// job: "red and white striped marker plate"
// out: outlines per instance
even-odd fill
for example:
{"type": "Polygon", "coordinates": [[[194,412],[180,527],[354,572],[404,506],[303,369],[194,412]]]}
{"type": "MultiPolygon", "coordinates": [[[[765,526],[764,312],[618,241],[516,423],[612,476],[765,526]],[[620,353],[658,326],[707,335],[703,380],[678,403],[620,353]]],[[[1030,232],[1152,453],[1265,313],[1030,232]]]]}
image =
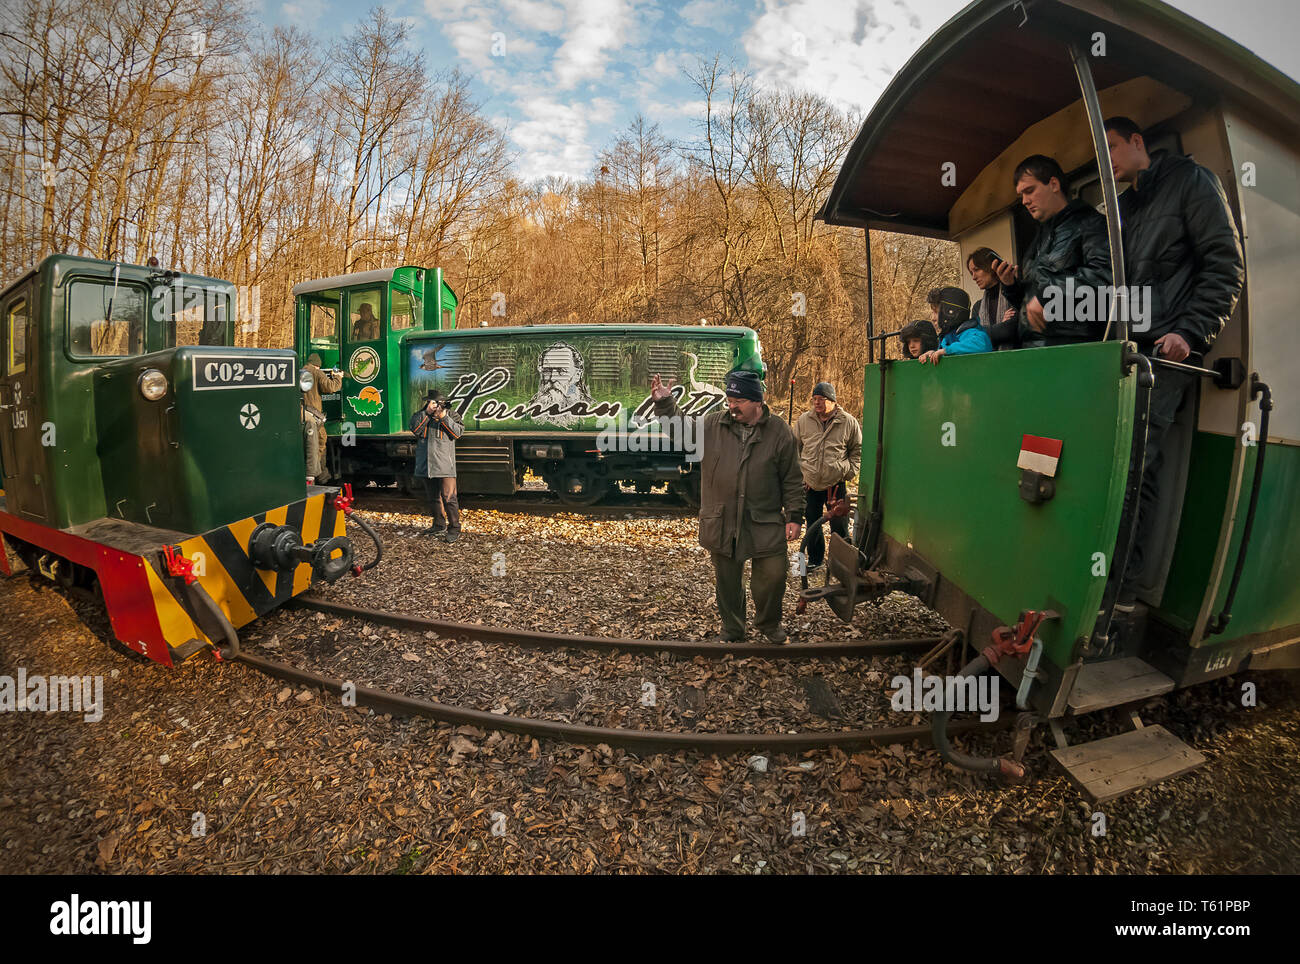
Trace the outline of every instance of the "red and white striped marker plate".
{"type": "Polygon", "coordinates": [[[1063,441],[1025,434],[1022,438],[1022,445],[1017,464],[1019,468],[1034,471],[1049,477],[1055,476],[1063,445],[1063,441]]]}

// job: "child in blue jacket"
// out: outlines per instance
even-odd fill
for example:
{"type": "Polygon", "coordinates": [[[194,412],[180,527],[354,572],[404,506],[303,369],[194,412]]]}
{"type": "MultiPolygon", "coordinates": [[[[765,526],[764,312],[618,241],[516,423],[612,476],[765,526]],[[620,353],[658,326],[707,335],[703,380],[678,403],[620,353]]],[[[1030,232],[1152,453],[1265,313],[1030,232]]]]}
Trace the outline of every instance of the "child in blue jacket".
{"type": "Polygon", "coordinates": [[[939,319],[940,329],[939,348],[924,353],[919,360],[923,364],[927,362],[937,365],[944,355],[966,355],[993,351],[993,345],[986,329],[981,326],[977,316],[972,317],[969,296],[963,289],[956,287],[945,287],[940,293],[939,319]]]}

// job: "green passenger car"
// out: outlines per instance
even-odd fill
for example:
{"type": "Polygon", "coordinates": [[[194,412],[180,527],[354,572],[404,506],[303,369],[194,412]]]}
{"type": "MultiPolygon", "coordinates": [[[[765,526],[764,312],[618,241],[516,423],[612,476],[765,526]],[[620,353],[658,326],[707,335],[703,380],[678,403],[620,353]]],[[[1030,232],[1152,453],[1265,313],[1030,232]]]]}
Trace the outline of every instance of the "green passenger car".
{"type": "MultiPolygon", "coordinates": [[[[1122,564],[1133,517],[1124,510],[1134,436],[1144,440],[1145,360],[1135,357],[1119,315],[1109,315],[1108,341],[946,358],[937,366],[898,361],[869,365],[865,371],[864,435],[882,434],[878,452],[864,451],[857,545],[831,540],[836,586],[810,591],[847,615],[874,587],[905,586],[939,609],[975,654],[996,639],[998,626],[1023,627],[1026,610],[1055,614],[1024,638],[1033,648],[1004,655],[995,668],[1016,689],[1021,706],[1058,723],[1071,715],[1140,703],[1150,696],[1242,669],[1300,667],[1300,330],[1294,321],[1294,279],[1300,271],[1300,86],[1227,39],[1159,1],[1046,0],[1033,4],[972,2],[936,33],[900,71],[866,119],[819,216],[831,224],[947,238],[958,243],[964,261],[977,247],[1020,262],[1034,229],[1013,189],[1013,170],[1029,154],[1055,157],[1073,185],[1074,193],[1108,218],[1113,262],[1122,248],[1116,193],[1102,119],[1129,115],[1145,131],[1149,147],[1191,155],[1221,179],[1244,243],[1246,288],[1224,331],[1202,363],[1196,392],[1178,414],[1162,468],[1161,494],[1139,591],[1137,630],[1124,638],[1109,635],[1114,602],[1106,590],[1112,569],[1122,564]],[[1248,543],[1244,538],[1251,504],[1256,514],[1248,543]],[[1029,477],[1026,466],[1051,468],[1029,477]]],[[[1081,774],[1102,759],[1146,759],[1133,779],[1186,769],[1188,749],[1133,730],[1127,743],[1059,757],[1095,796],[1125,791],[1127,778],[1112,773],[1089,784],[1081,774]]],[[[1162,359],[1150,359],[1154,378],[1170,377],[1162,359]]]]}

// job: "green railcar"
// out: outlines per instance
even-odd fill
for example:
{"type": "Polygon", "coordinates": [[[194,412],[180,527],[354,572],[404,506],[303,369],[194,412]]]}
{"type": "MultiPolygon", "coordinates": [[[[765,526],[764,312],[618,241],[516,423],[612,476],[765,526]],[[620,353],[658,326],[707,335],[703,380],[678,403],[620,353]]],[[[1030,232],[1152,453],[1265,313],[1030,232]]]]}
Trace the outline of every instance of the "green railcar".
{"type": "Polygon", "coordinates": [[[947,238],[958,243],[963,260],[985,245],[1018,263],[1034,228],[1015,194],[1012,174],[1021,159],[1037,152],[1057,158],[1079,196],[1107,217],[1117,284],[1123,262],[1117,199],[1102,119],[1126,114],[1144,129],[1149,146],[1190,155],[1219,176],[1244,241],[1247,281],[1238,306],[1200,367],[1197,391],[1177,415],[1162,467],[1161,495],[1141,574],[1138,631],[1112,638],[1112,570],[1123,565],[1134,520],[1125,500],[1135,439],[1144,440],[1145,379],[1175,372],[1163,359],[1138,357],[1118,314],[1109,315],[1108,341],[946,358],[938,366],[884,360],[864,370],[864,434],[882,441],[864,453],[855,545],[832,537],[833,584],[807,592],[849,618],[854,605],[890,587],[905,588],[939,609],[973,653],[1007,638],[999,626],[1026,631],[995,668],[1017,691],[1018,705],[1052,722],[1061,761],[1094,796],[1114,795],[1188,767],[1197,755],[1164,733],[1133,731],[1089,747],[1065,748],[1061,721],[1112,706],[1134,706],[1155,695],[1242,669],[1300,667],[1300,345],[1291,296],[1300,256],[1300,86],[1234,43],[1163,3],[1048,0],[1032,4],[978,0],[945,24],[895,77],[866,120],[819,215],[827,223],[947,238]],[[1021,614],[1045,611],[1053,616],[1035,627],[1021,614]]]}
{"type": "Polygon", "coordinates": [[[680,404],[691,414],[702,414],[722,403],[725,373],[737,367],[764,373],[758,336],[749,328],[646,325],[570,325],[455,329],[456,297],[436,269],[407,266],[306,282],[295,286],[298,357],[318,352],[324,365],[342,370],[342,391],[323,398],[329,436],[328,467],[340,478],[360,484],[397,484],[410,490],[415,448],[407,422],[429,389],[439,389],[453,401],[467,429],[457,447],[457,468],[461,491],[500,494],[514,493],[530,468],[567,502],[596,502],[617,482],[636,485],[643,490],[665,482],[689,502],[698,493],[698,473],[679,437],[636,430],[650,409],[649,386],[654,373],[674,381],[680,404]]]}

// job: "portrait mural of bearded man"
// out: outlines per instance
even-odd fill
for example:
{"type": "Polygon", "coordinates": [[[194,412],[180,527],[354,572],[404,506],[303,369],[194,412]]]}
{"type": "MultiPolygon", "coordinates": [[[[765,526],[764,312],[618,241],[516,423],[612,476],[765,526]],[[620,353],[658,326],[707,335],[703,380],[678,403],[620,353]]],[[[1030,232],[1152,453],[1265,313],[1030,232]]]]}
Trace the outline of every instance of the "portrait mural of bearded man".
{"type": "Polygon", "coordinates": [[[578,351],[566,343],[556,343],[547,347],[540,355],[538,364],[539,382],[538,390],[526,404],[530,406],[539,406],[543,409],[535,417],[540,420],[552,421],[563,426],[577,420],[575,416],[563,413],[579,403],[583,403],[590,409],[595,404],[585,382],[585,365],[578,351]],[[561,410],[559,414],[552,414],[546,410],[556,406],[561,410]]]}

